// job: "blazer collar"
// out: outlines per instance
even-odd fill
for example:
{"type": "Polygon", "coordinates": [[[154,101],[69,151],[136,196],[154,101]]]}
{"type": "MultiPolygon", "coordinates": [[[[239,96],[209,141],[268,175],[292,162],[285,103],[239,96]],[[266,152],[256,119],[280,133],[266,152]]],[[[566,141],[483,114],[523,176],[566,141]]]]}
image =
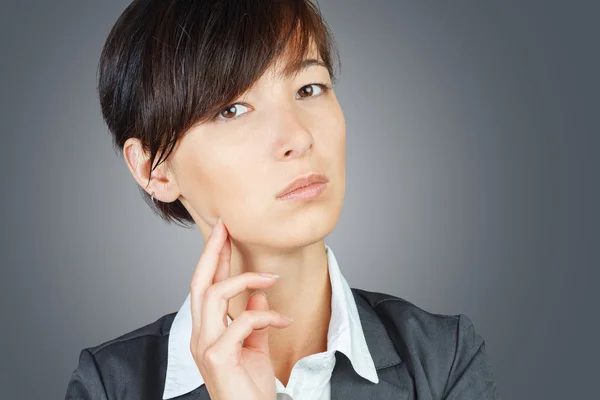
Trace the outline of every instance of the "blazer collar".
{"type": "MultiPolygon", "coordinates": [[[[325,244],[328,260],[328,266],[332,290],[332,312],[328,336],[328,351],[334,351],[338,362],[340,353],[345,356],[348,370],[352,369],[357,375],[377,385],[379,379],[376,370],[382,366],[389,366],[399,362],[399,358],[381,322],[365,300],[357,297],[343,276],[332,250],[325,244]]],[[[189,294],[174,319],[169,334],[167,367],[163,399],[170,399],[193,391],[203,385],[204,381],[194,361],[189,348],[189,342],[191,335],[191,319],[190,298],[189,294]]],[[[335,376],[336,367],[331,377],[335,376]]],[[[229,324],[231,319],[227,317],[229,324]]]]}
{"type": "Polygon", "coordinates": [[[375,311],[375,306],[385,300],[392,297],[381,293],[368,292],[360,289],[352,288],[353,293],[365,338],[378,376],[378,382],[374,383],[362,379],[355,374],[350,366],[350,361],[341,353],[336,353],[336,364],[331,377],[331,399],[389,399],[406,400],[413,397],[411,394],[413,389],[406,385],[402,370],[404,365],[394,343],[403,341],[398,332],[393,329],[394,320],[400,316],[387,316],[382,318],[375,311]],[[394,334],[394,340],[389,336],[394,334]]]}

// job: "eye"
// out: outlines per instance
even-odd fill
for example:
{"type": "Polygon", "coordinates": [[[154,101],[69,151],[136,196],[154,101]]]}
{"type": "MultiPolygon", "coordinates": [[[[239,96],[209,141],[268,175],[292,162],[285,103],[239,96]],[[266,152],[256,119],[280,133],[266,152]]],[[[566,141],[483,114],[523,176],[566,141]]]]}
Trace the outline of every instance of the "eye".
{"type": "Polygon", "coordinates": [[[332,86],[324,83],[313,83],[303,87],[298,91],[300,98],[316,97],[330,90],[332,86]]]}
{"type": "MultiPolygon", "coordinates": [[[[228,106],[212,118],[212,120],[230,121],[238,118],[249,111],[249,107],[240,103],[235,103],[228,106]]],[[[332,89],[332,85],[325,83],[313,83],[302,87],[298,92],[300,99],[308,98],[309,99],[318,97],[328,92],[332,89]]]]}
{"type": "Polygon", "coordinates": [[[235,119],[247,112],[249,110],[247,106],[237,103],[228,106],[223,110],[217,114],[216,119],[225,120],[230,120],[235,119]]]}

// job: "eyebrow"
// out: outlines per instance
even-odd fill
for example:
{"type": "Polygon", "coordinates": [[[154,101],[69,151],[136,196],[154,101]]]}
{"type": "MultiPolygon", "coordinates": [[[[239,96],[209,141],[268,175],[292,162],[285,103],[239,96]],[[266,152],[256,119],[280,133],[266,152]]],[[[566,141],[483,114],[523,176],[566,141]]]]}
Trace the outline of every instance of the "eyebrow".
{"type": "Polygon", "coordinates": [[[327,68],[327,66],[322,61],[315,59],[311,58],[309,59],[305,59],[291,67],[289,69],[285,75],[287,77],[288,77],[303,71],[311,67],[316,66],[327,68]]]}
{"type": "MultiPolygon", "coordinates": [[[[326,64],[320,60],[312,58],[308,59],[304,59],[300,62],[293,65],[288,65],[284,70],[279,72],[277,76],[281,79],[283,77],[288,78],[305,70],[314,66],[324,67],[329,71],[326,64]]],[[[244,100],[248,92],[245,92],[239,99],[238,101],[244,100]]]]}

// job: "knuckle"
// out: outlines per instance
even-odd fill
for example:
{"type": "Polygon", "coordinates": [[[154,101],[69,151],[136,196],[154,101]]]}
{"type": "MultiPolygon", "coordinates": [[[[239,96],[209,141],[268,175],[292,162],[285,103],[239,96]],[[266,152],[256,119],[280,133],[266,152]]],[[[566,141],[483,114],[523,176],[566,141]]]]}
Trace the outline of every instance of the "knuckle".
{"type": "Polygon", "coordinates": [[[217,351],[214,347],[210,347],[206,351],[205,350],[203,355],[202,360],[203,365],[209,367],[214,366],[218,364],[220,358],[221,358],[217,351]]]}
{"type": "Polygon", "coordinates": [[[245,310],[236,318],[241,320],[239,321],[245,324],[251,324],[254,320],[256,315],[256,311],[254,310],[245,310]]]}
{"type": "Polygon", "coordinates": [[[248,323],[252,325],[259,323],[269,317],[269,315],[274,313],[274,311],[264,310],[248,310],[248,317],[247,315],[248,323]]]}
{"type": "Polygon", "coordinates": [[[201,352],[200,341],[198,337],[192,334],[192,338],[190,342],[190,346],[189,347],[191,352],[195,359],[201,352]]]}
{"type": "Polygon", "coordinates": [[[247,271],[242,274],[244,277],[248,279],[255,278],[257,277],[257,273],[255,272],[247,271]]]}
{"type": "Polygon", "coordinates": [[[218,284],[213,284],[207,288],[204,294],[204,297],[207,298],[212,298],[217,296],[219,291],[219,287],[218,284]]]}

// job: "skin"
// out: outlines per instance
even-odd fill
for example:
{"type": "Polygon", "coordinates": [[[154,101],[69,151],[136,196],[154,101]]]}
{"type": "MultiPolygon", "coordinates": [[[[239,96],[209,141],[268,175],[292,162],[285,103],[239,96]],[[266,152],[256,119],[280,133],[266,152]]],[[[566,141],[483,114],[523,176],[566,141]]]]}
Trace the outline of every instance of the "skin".
{"type": "MultiPolygon", "coordinates": [[[[345,119],[333,89],[326,92],[313,83],[332,83],[327,68],[313,65],[291,77],[279,78],[272,72],[277,72],[280,64],[274,64],[236,103],[237,110],[222,112],[216,120],[194,126],[180,140],[167,160],[153,171],[147,186],[150,161],[137,139],[131,138],[124,145],[125,161],[136,181],[158,200],[165,202],[180,200],[194,219],[206,244],[218,217],[222,219],[227,237],[223,243],[230,253],[227,276],[232,277],[248,272],[271,272],[281,275],[273,284],[261,288],[267,296],[268,306],[257,299],[257,308],[266,307],[295,320],[284,329],[267,326],[269,355],[277,378],[286,386],[294,363],[306,356],[327,350],[327,335],[331,312],[331,290],[324,239],[334,228],[340,216],[345,192],[345,119]],[[307,200],[283,200],[275,198],[294,178],[314,171],[329,178],[325,191],[319,197],[307,200]]],[[[225,303],[228,316],[234,320],[245,310],[256,287],[244,289],[225,303]]],[[[306,58],[319,59],[314,46],[306,58]]]]}

